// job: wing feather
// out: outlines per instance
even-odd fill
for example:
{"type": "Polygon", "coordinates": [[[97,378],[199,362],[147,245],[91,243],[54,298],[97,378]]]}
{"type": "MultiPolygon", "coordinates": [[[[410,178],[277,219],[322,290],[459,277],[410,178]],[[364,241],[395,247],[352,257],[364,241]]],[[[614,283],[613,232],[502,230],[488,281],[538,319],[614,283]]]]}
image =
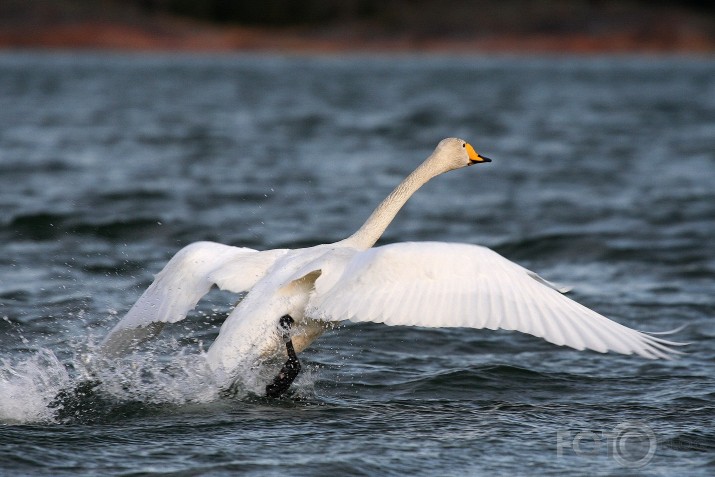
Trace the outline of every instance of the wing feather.
{"type": "Polygon", "coordinates": [[[434,327],[464,327],[515,330],[541,337],[554,344],[605,352],[610,350],[626,354],[635,353],[648,358],[666,358],[676,351],[669,348],[679,344],[625,327],[571,300],[559,292],[565,290],[486,248],[474,245],[423,242],[392,244],[354,253],[333,267],[328,260],[323,265],[306,310],[307,316],[328,321],[340,321],[348,319],[359,322],[369,321],[389,324],[434,327]]]}
{"type": "Polygon", "coordinates": [[[212,242],[195,242],[177,252],[128,312],[107,335],[101,345],[101,352],[107,355],[121,354],[127,350],[129,346],[150,338],[157,334],[165,323],[172,323],[184,319],[189,311],[193,309],[201,298],[215,285],[222,289],[238,293],[249,290],[266,272],[279,256],[284,254],[286,250],[273,250],[262,252],[247,248],[234,247],[212,242]]]}

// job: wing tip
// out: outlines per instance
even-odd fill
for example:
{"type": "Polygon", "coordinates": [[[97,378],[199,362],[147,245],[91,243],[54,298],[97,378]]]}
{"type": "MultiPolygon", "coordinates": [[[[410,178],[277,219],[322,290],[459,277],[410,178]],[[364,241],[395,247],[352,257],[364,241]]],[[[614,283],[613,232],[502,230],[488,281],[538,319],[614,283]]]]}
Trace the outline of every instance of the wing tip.
{"type": "Polygon", "coordinates": [[[662,359],[671,361],[679,358],[681,356],[689,353],[674,348],[688,345],[691,343],[668,340],[653,335],[660,335],[660,336],[672,334],[682,330],[685,326],[684,325],[674,330],[663,332],[644,332],[640,331],[641,343],[644,346],[638,354],[650,359],[662,359]]]}

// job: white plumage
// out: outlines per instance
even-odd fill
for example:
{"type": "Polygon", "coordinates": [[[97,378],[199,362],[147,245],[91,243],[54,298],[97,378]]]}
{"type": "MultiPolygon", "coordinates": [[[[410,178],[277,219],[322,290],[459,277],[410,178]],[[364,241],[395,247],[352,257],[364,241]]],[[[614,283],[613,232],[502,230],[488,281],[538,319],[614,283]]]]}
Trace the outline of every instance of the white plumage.
{"type": "Polygon", "coordinates": [[[304,249],[258,251],[208,242],[198,242],[185,247],[174,256],[128,313],[113,329],[101,345],[105,356],[117,355],[159,332],[163,324],[181,320],[214,285],[236,293],[249,291],[226,320],[216,340],[207,352],[208,363],[224,386],[230,386],[239,376],[240,370],[261,365],[269,356],[285,353],[277,324],[280,317],[288,313],[296,320],[292,337],[298,352],[320,335],[327,324],[344,320],[427,327],[460,327],[516,330],[542,338],[555,344],[603,352],[612,351],[652,358],[668,358],[675,343],[625,327],[565,297],[555,285],[487,248],[475,245],[433,242],[411,242],[372,247],[407,199],[429,179],[446,171],[489,160],[478,154],[462,139],[450,138],[440,142],[433,154],[390,194],[356,233],[343,241],[304,249]]]}

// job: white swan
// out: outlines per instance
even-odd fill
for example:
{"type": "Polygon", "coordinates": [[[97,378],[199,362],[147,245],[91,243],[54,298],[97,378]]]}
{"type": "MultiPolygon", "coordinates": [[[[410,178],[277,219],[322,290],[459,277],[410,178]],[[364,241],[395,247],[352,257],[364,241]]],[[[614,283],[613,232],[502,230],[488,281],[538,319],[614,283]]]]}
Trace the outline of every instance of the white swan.
{"type": "MultiPolygon", "coordinates": [[[[287,314],[295,320],[291,331],[292,341],[298,353],[319,336],[329,323],[344,320],[430,327],[462,327],[516,330],[580,350],[612,351],[652,358],[668,358],[675,343],[625,327],[563,296],[554,285],[487,248],[475,245],[433,242],[399,243],[372,248],[399,210],[413,193],[431,178],[448,171],[491,160],[476,153],[472,146],[461,139],[449,138],[441,141],[432,154],[381,203],[357,232],[342,241],[297,250],[283,249],[260,251],[208,242],[191,243],[173,257],[127,314],[111,331],[101,344],[103,356],[112,357],[131,349],[133,345],[156,334],[164,324],[182,320],[212,286],[238,293],[249,291],[223,323],[218,336],[206,353],[208,363],[221,386],[228,387],[239,377],[239,371],[259,366],[272,356],[286,356],[279,319],[287,314]]],[[[251,385],[258,392],[266,383],[259,380],[251,385]]]]}

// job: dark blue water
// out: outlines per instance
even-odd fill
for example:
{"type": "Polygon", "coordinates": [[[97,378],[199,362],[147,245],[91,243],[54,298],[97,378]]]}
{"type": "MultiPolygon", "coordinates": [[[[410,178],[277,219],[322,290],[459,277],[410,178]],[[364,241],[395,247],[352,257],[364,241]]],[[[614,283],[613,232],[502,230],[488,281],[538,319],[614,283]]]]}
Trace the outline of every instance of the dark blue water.
{"type": "Polygon", "coordinates": [[[715,464],[715,64],[711,58],[608,58],[568,59],[365,57],[207,57],[151,55],[4,53],[0,59],[0,475],[370,475],[713,475],[715,464]],[[687,326],[674,337],[690,343],[683,358],[669,362],[569,350],[517,333],[456,329],[423,329],[349,324],[327,333],[303,354],[304,372],[296,383],[299,400],[270,401],[256,396],[220,396],[196,364],[237,298],[213,292],[190,319],[167,328],[164,339],[116,365],[116,377],[70,415],[59,418],[48,405],[58,391],[83,379],[85,356],[126,311],[172,254],[191,241],[212,240],[261,249],[304,246],[343,239],[361,224],[374,206],[446,136],[462,136],[495,162],[441,176],[416,193],[381,241],[434,240],[484,244],[553,280],[574,286],[573,298],[629,326],[652,332],[687,326]]]}

